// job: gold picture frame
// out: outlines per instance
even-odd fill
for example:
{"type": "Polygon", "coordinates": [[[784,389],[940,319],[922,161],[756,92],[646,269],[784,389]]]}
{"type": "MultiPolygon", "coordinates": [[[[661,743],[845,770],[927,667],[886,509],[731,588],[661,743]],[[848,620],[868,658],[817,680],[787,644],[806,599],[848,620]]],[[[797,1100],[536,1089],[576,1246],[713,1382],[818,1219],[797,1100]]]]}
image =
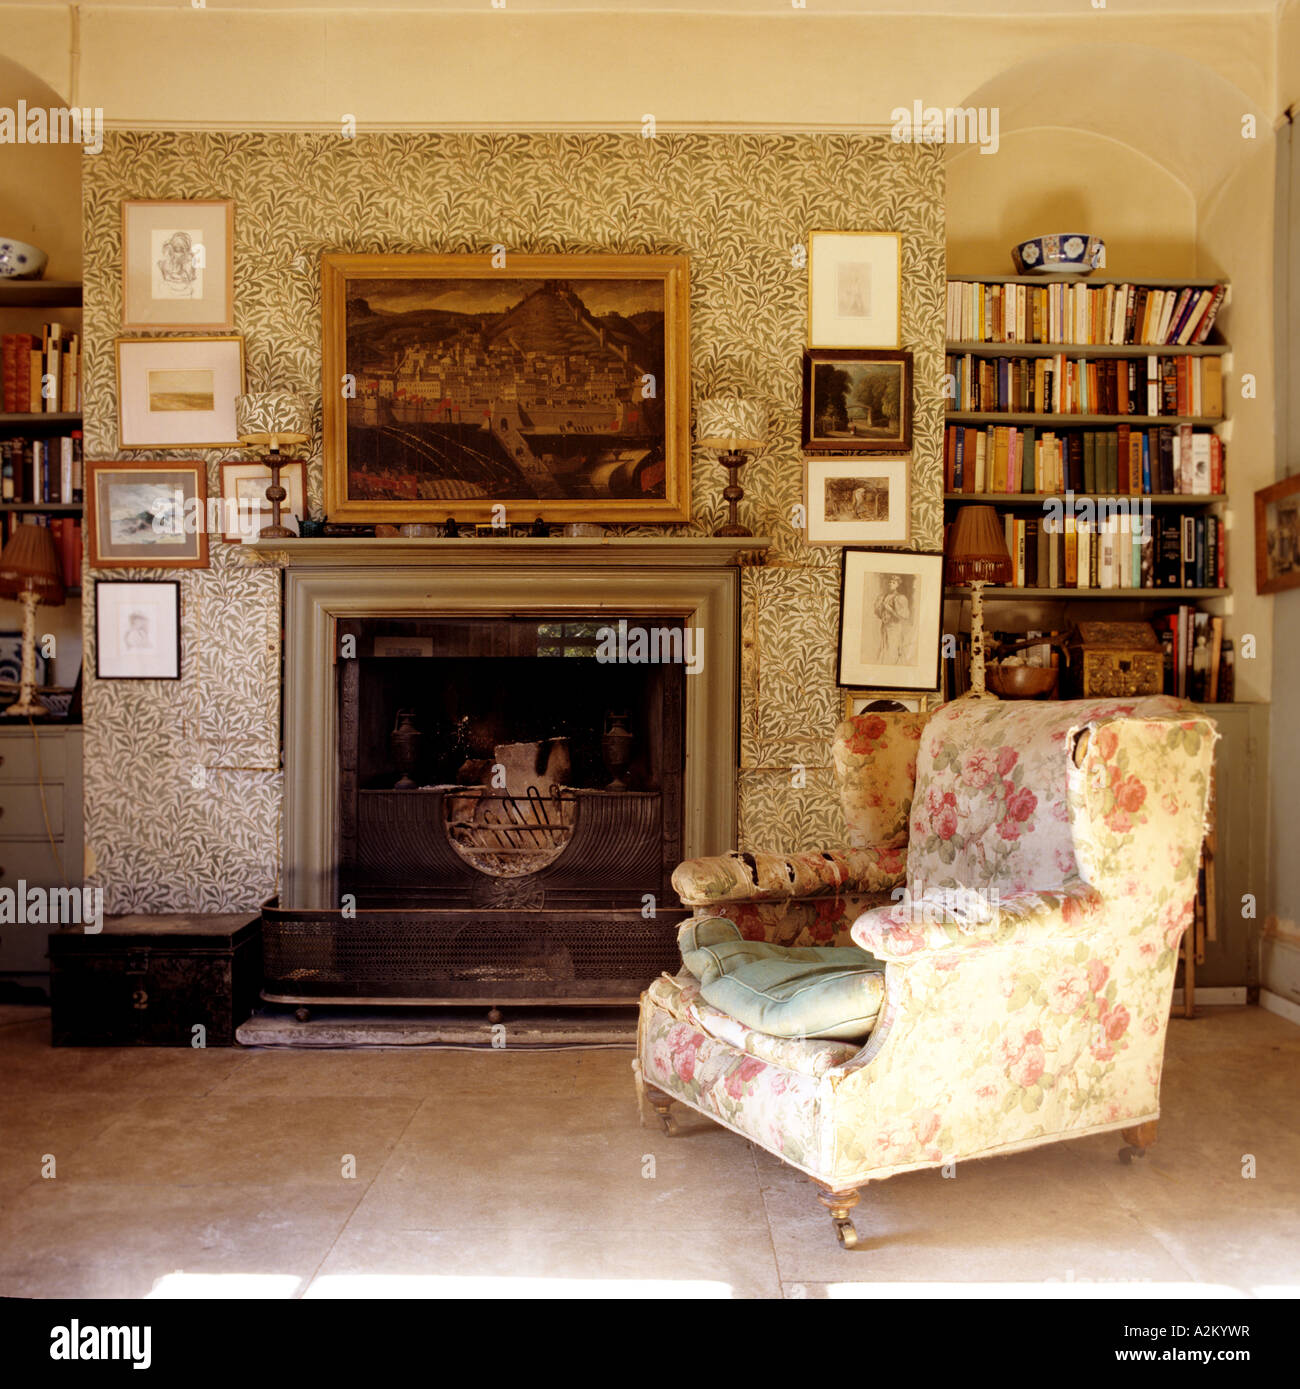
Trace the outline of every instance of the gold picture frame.
{"type": "Polygon", "coordinates": [[[901,232],[811,231],[808,242],[808,348],[871,348],[896,350],[901,348],[902,297],[901,232]]]}
{"type": "Polygon", "coordinates": [[[1282,592],[1300,586],[1300,475],[1283,479],[1254,492],[1255,526],[1256,592],[1261,595],[1282,592]]]}
{"type": "Polygon", "coordinates": [[[842,720],[846,720],[866,712],[929,712],[932,701],[937,698],[932,692],[857,690],[849,690],[844,693],[842,720]],[[875,704],[902,705],[903,709],[874,710],[870,707],[875,704]]]}
{"type": "Polygon", "coordinates": [[[122,328],[128,332],[178,330],[223,332],[234,328],[234,201],[229,199],[126,199],[122,203],[122,328]]]}
{"type": "Polygon", "coordinates": [[[118,337],[115,341],[117,380],[118,446],[121,451],[163,449],[239,448],[234,399],[245,391],[244,339],[237,335],[175,337],[118,337]]]}
{"type": "Polygon", "coordinates": [[[321,261],[323,320],[322,383],[325,508],[329,520],[346,522],[491,521],[505,508],[507,524],[543,516],[549,522],[678,522],[690,519],[689,259],[683,255],[324,254],[321,261]]]}

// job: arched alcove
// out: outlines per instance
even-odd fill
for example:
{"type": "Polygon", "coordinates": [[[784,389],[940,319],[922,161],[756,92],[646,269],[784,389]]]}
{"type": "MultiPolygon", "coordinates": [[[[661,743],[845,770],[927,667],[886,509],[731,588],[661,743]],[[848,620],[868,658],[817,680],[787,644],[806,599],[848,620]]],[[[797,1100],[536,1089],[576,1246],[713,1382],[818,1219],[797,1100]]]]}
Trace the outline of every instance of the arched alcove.
{"type": "MultiPolygon", "coordinates": [[[[14,144],[4,146],[0,164],[0,233],[35,244],[50,255],[45,278],[79,281],[82,268],[81,225],[81,146],[76,144],[14,144]]],[[[21,100],[30,108],[63,106],[66,99],[19,64],[0,57],[0,106],[17,110],[21,100]]]]}

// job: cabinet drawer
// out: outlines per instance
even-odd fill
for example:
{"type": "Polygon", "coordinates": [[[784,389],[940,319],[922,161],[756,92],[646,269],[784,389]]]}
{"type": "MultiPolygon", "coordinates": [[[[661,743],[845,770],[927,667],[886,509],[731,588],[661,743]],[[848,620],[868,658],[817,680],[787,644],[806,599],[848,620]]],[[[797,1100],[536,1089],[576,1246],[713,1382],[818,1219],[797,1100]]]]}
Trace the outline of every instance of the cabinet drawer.
{"type": "Polygon", "coordinates": [[[42,787],[37,784],[0,783],[0,837],[9,840],[26,840],[47,841],[49,833],[57,840],[62,840],[64,833],[64,787],[60,784],[47,782],[44,787],[44,810],[42,806],[42,787]],[[46,823],[48,813],[48,835],[46,823]]]}
{"type": "Polygon", "coordinates": [[[0,784],[12,781],[26,782],[43,780],[47,783],[64,781],[66,770],[66,741],[61,731],[40,734],[39,746],[29,733],[25,736],[0,738],[0,784]]]}

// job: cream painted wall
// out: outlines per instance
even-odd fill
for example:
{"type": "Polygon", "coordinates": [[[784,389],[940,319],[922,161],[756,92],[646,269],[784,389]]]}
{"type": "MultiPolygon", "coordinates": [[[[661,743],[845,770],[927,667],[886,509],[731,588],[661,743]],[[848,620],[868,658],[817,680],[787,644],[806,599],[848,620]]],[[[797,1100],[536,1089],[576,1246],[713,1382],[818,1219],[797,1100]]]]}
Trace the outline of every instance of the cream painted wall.
{"type": "Polygon", "coordinates": [[[986,156],[973,147],[962,148],[948,161],[948,263],[951,273],[1013,274],[1009,249],[1020,240],[1048,231],[1081,230],[1105,235],[1108,256],[1107,275],[1171,277],[1196,274],[1196,207],[1189,189],[1143,151],[1084,130],[1049,127],[1002,134],[998,153],[986,156]]]}

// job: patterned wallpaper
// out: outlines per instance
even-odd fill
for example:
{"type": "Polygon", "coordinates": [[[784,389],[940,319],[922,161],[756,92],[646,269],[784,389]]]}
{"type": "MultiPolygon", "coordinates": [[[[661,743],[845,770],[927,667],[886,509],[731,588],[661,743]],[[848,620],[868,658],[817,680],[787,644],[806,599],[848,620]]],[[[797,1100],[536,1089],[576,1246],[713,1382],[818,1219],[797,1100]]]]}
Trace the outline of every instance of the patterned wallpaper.
{"type": "MultiPolygon", "coordinates": [[[[767,567],[744,571],[740,802],[741,846],[753,850],[811,848],[842,842],[843,828],[829,768],[829,738],[842,706],[834,681],[840,551],[805,546],[790,521],[802,494],[799,413],[807,315],[806,271],[791,256],[813,228],[902,231],[904,345],[916,354],[911,545],[936,550],[942,539],[941,475],[944,248],[942,148],[855,136],[638,135],[222,135],[117,132],[84,165],[86,456],[112,457],[117,443],[113,341],[120,324],[122,198],[234,198],[236,331],[245,336],[250,386],[296,386],[319,400],[320,336],[319,254],[325,250],[484,252],[495,242],[522,252],[684,253],[691,257],[691,375],[694,394],[738,391],[766,404],[771,441],[744,471],[743,521],[776,540],[767,567]]],[[[86,599],[86,835],[109,911],[250,910],[275,891],[279,857],[279,575],[244,566],[218,540],[207,571],[115,571],[103,577],[182,577],[183,671],[178,683],[95,681],[92,596],[86,599]]],[[[694,459],[692,529],[706,534],[722,521],[724,473],[708,453],[694,459]]],[[[310,453],[309,498],[319,514],[322,481],[318,434],[310,453]]],[[[209,450],[209,491],[216,493],[222,456],[209,450]]]]}

